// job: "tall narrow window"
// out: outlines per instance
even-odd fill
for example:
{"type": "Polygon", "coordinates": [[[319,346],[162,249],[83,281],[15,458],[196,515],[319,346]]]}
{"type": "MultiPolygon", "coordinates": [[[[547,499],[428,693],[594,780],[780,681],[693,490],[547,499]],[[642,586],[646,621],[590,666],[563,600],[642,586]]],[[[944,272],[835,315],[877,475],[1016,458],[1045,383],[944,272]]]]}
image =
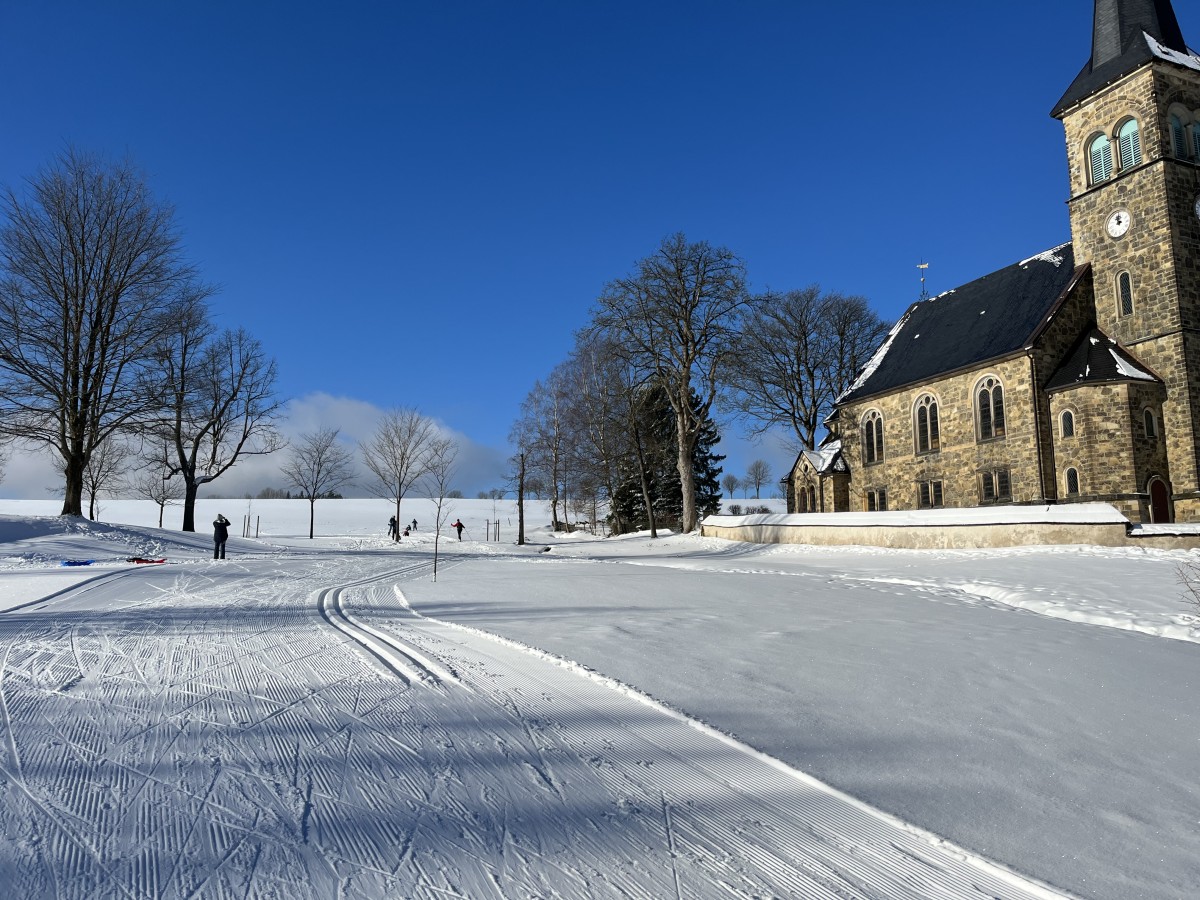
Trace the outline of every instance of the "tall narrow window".
{"type": "Polygon", "coordinates": [[[1131,278],[1130,273],[1126,272],[1121,272],[1118,277],[1118,292],[1120,316],[1130,316],[1133,312],[1133,304],[1131,278]]]}
{"type": "Polygon", "coordinates": [[[1012,500],[1011,481],[1009,470],[1005,468],[982,473],[981,480],[981,499],[983,503],[1008,502],[1012,500]]]}
{"type": "Polygon", "coordinates": [[[1190,131],[1192,143],[1192,154],[1198,159],[1200,159],[1200,123],[1193,123],[1190,127],[1190,131]]]}
{"type": "Polygon", "coordinates": [[[1005,433],[1005,418],[1003,388],[995,378],[988,378],[982,383],[977,396],[978,419],[980,440],[988,440],[1003,437],[1005,433]]]}
{"type": "Polygon", "coordinates": [[[1145,436],[1149,439],[1155,439],[1157,435],[1156,417],[1151,409],[1146,409],[1144,412],[1144,422],[1145,436]]]}
{"type": "Polygon", "coordinates": [[[998,500],[1011,501],[1012,497],[1011,480],[1010,474],[1008,469],[1002,469],[997,471],[996,475],[997,491],[998,500]]]}
{"type": "Polygon", "coordinates": [[[940,508],[943,504],[942,480],[921,481],[918,485],[918,504],[920,508],[940,508]]]}
{"type": "Polygon", "coordinates": [[[1080,492],[1078,471],[1074,468],[1068,468],[1066,471],[1066,491],[1068,496],[1077,496],[1080,492]]]}
{"type": "Polygon", "coordinates": [[[1112,171],[1112,151],[1110,141],[1106,135],[1098,135],[1091,143],[1089,147],[1089,161],[1091,176],[1091,183],[1096,184],[1104,181],[1111,177],[1112,171]]]}
{"type": "Polygon", "coordinates": [[[1061,416],[1060,421],[1060,435],[1064,438],[1073,437],[1075,433],[1074,417],[1072,411],[1064,411],[1061,416]]]}
{"type": "Polygon", "coordinates": [[[916,412],[916,424],[917,452],[922,453],[935,451],[940,448],[940,428],[938,414],[938,405],[936,399],[931,396],[926,395],[918,401],[916,412]]]}
{"type": "Polygon", "coordinates": [[[1170,118],[1170,129],[1174,154],[1177,158],[1184,159],[1188,158],[1189,154],[1189,144],[1187,130],[1180,116],[1173,114],[1170,118]]]}
{"type": "Polygon", "coordinates": [[[1140,136],[1138,123],[1136,119],[1129,119],[1121,127],[1118,132],[1118,146],[1119,164],[1122,172],[1140,164],[1142,160],[1140,145],[1140,136]]]}
{"type": "Polygon", "coordinates": [[[873,410],[867,414],[864,420],[863,431],[863,452],[864,462],[869,464],[883,460],[884,451],[883,418],[878,412],[873,410]]]}

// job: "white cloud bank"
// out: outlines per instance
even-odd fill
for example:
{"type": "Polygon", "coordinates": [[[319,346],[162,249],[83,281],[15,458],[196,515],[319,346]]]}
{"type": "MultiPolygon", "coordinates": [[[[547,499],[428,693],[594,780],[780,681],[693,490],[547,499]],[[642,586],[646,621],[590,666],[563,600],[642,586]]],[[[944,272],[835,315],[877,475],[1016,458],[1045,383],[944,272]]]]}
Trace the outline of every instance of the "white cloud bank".
{"type": "MultiPolygon", "coordinates": [[[[354,484],[341,491],[347,496],[370,497],[368,474],[357,453],[357,445],[371,436],[385,410],[361,400],[318,392],[290,401],[279,424],[280,431],[291,442],[322,427],[338,428],[343,441],[355,450],[359,475],[354,484]]],[[[62,496],[62,477],[56,464],[56,457],[44,447],[33,448],[14,446],[0,486],[0,499],[48,499],[62,496]]],[[[450,485],[470,498],[482,491],[505,486],[508,449],[482,445],[432,417],[442,433],[456,440],[459,446],[456,474],[450,485]]],[[[247,493],[254,495],[266,487],[287,489],[280,469],[289,452],[285,449],[269,456],[243,457],[234,467],[201,490],[201,497],[244,497],[247,493]]]]}

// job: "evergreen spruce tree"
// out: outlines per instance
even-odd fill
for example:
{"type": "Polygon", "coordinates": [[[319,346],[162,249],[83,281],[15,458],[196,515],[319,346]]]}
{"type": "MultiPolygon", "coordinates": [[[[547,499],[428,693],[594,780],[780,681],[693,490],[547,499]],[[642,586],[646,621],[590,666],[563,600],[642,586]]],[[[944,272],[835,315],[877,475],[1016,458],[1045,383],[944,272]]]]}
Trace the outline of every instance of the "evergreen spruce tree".
{"type": "MultiPolygon", "coordinates": [[[[642,389],[638,427],[656,524],[677,530],[682,520],[683,502],[681,483],[676,461],[678,452],[674,414],[666,393],[659,385],[652,385],[642,389]]],[[[701,518],[719,511],[721,495],[719,482],[722,471],[719,464],[725,457],[713,451],[720,438],[716,423],[707,418],[692,456],[693,470],[697,491],[697,511],[701,518]]],[[[613,508],[622,523],[631,530],[642,530],[650,526],[635,459],[631,459],[622,469],[620,481],[612,500],[613,508]]],[[[700,405],[697,396],[693,405],[700,405]]]]}

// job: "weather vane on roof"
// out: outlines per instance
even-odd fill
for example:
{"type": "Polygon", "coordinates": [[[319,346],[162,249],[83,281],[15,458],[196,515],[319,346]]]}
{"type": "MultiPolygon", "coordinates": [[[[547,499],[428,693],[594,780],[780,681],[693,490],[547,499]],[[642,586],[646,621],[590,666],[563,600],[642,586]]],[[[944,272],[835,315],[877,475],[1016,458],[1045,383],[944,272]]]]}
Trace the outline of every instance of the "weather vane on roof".
{"type": "Polygon", "coordinates": [[[930,296],[927,291],[925,283],[925,270],[929,268],[929,263],[922,262],[917,265],[917,267],[921,272],[920,281],[921,289],[918,301],[923,301],[929,299],[930,296]]]}

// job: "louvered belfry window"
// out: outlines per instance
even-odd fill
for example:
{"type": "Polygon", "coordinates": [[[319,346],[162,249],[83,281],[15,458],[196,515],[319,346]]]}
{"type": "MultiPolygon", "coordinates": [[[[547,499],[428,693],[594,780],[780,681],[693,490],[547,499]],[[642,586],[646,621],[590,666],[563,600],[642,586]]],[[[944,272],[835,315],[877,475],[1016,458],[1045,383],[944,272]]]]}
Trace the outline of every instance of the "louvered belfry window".
{"type": "Polygon", "coordinates": [[[1120,127],[1118,134],[1118,148],[1120,168],[1126,170],[1140,164],[1142,160],[1141,156],[1139,127],[1136,119],[1129,119],[1120,127]]]}
{"type": "Polygon", "coordinates": [[[1106,135],[1098,135],[1092,142],[1089,149],[1089,159],[1091,174],[1091,183],[1095,184],[1105,181],[1112,176],[1112,151],[1110,141],[1106,135]]]}
{"type": "Polygon", "coordinates": [[[1182,120],[1178,115],[1172,115],[1170,119],[1170,126],[1173,150],[1174,154],[1177,158],[1184,159],[1188,157],[1189,153],[1188,143],[1186,130],[1182,120]]]}

